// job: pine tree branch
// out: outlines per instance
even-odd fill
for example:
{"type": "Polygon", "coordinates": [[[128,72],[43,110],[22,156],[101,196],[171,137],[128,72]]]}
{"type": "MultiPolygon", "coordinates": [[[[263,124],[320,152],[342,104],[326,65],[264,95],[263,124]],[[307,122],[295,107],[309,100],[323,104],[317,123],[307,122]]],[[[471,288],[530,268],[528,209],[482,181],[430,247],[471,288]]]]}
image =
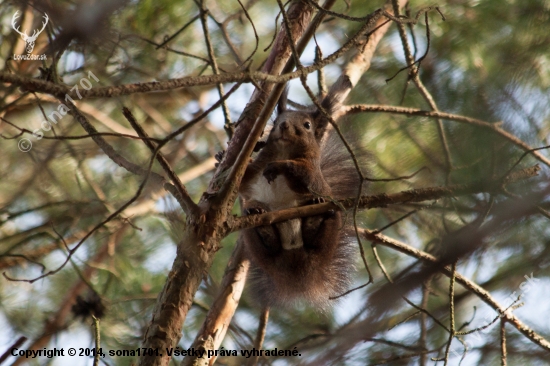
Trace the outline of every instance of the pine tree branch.
{"type": "MultiPolygon", "coordinates": [[[[503,185],[536,176],[540,170],[540,166],[536,165],[535,166],[518,171],[506,177],[506,179],[497,179],[489,181],[484,181],[467,184],[460,184],[447,186],[431,187],[409,190],[391,194],[382,194],[363,196],[360,197],[358,205],[359,209],[364,209],[416,202],[431,201],[443,198],[487,192],[502,192],[503,185]]],[[[267,225],[295,218],[318,215],[331,210],[351,209],[355,203],[353,198],[343,200],[274,211],[262,214],[236,218],[233,223],[231,230],[235,231],[258,226],[267,225]]]]}

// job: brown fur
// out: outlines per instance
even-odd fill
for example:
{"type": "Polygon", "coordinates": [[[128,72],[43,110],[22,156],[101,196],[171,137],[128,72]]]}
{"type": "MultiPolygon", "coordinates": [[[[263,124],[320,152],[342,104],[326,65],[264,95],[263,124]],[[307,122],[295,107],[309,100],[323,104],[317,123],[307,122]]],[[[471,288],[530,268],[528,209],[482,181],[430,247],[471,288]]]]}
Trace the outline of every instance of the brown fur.
{"type": "MultiPolygon", "coordinates": [[[[337,144],[335,138],[327,138],[328,121],[317,110],[303,111],[291,111],[286,109],[286,94],[279,101],[277,118],[264,146],[245,172],[240,190],[246,214],[254,214],[320,202],[333,198],[344,198],[358,187],[357,173],[353,171],[345,154],[336,154],[336,149],[342,150],[343,145],[335,148],[337,144]],[[326,172],[335,175],[345,174],[349,177],[325,176],[326,172]]],[[[343,228],[342,214],[338,212],[329,212],[324,214],[246,230],[244,234],[245,245],[253,264],[252,276],[253,292],[264,305],[275,306],[288,305],[300,300],[305,300],[319,309],[327,309],[330,297],[342,293],[348,288],[353,267],[349,236],[343,228]]],[[[323,107],[334,114],[339,106],[335,98],[328,96],[322,103],[323,107]]]]}

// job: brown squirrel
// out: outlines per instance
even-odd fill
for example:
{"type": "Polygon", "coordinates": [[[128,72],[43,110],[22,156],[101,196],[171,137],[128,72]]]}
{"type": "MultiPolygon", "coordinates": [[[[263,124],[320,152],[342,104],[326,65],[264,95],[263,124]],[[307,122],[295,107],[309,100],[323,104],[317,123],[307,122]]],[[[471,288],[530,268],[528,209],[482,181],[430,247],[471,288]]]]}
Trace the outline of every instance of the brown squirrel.
{"type": "MultiPolygon", "coordinates": [[[[340,139],[333,130],[329,130],[329,121],[315,106],[302,110],[288,110],[287,105],[288,87],[278,102],[276,119],[267,139],[256,157],[247,168],[239,190],[246,215],[324,202],[328,200],[355,197],[359,189],[359,176],[347,150],[340,139]]],[[[254,293],[265,307],[290,305],[300,300],[304,300],[322,311],[329,306],[329,297],[343,293],[349,287],[354,266],[353,250],[348,229],[345,230],[341,212],[330,211],[325,214],[295,219],[245,230],[243,235],[246,251],[251,256],[252,268],[250,277],[254,293]]],[[[321,101],[321,105],[333,118],[337,117],[341,105],[337,96],[330,94],[321,101]]]]}

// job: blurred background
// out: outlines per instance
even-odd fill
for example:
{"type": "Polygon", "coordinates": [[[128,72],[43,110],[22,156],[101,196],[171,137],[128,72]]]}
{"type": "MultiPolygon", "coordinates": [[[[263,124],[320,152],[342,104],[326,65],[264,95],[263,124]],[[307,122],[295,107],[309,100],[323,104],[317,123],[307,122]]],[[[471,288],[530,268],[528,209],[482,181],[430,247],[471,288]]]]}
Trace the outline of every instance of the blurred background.
{"type": "MultiPolygon", "coordinates": [[[[120,215],[89,237],[61,271],[32,283],[26,282],[57,268],[67,259],[67,248],[75,246],[92,228],[134,196],[142,180],[108,159],[91,138],[55,139],[61,136],[83,136],[87,134],[52,95],[31,92],[14,84],[0,84],[0,272],[0,355],[24,335],[28,340],[19,348],[94,347],[90,312],[101,315],[101,339],[103,350],[137,349],[171,265],[186,218],[174,198],[161,188],[148,184],[140,198],[120,215]],[[41,125],[54,110],[60,113],[51,130],[41,125]]],[[[540,164],[539,176],[508,185],[505,190],[360,211],[359,224],[433,255],[445,254],[449,236],[474,225],[493,225],[458,262],[456,270],[490,292],[505,307],[523,302],[513,313],[544,338],[550,339],[550,236],[547,192],[549,166],[488,126],[447,119],[441,120],[441,130],[434,118],[377,112],[349,114],[341,123],[343,129],[359,136],[361,143],[372,155],[367,175],[373,179],[368,193],[392,193],[410,189],[495,180],[511,171],[540,164]],[[499,221],[500,209],[514,210],[512,199],[531,200],[536,211],[499,221]],[[419,172],[409,179],[390,180],[419,172]]],[[[200,75],[212,74],[197,4],[193,1],[156,0],[114,1],[57,1],[1,1],[0,6],[0,67],[3,72],[87,89],[200,75]],[[48,56],[44,61],[14,60],[14,55],[27,54],[25,42],[12,26],[13,22],[29,35],[44,24],[44,12],[50,19],[35,41],[33,54],[48,56]]],[[[530,148],[550,146],[550,1],[444,0],[436,2],[411,1],[406,11],[413,17],[427,6],[438,6],[445,19],[435,10],[429,11],[429,40],[423,14],[416,25],[406,26],[407,37],[416,61],[422,57],[418,76],[440,111],[473,118],[501,128],[530,148]]],[[[320,313],[306,305],[271,311],[264,348],[299,349],[300,358],[260,358],[260,364],[431,365],[444,355],[448,333],[434,318],[449,327],[449,279],[437,272],[411,288],[406,298],[430,312],[428,316],[398,297],[379,317],[376,327],[357,335],[358,326],[369,324],[370,295],[388,287],[388,281],[374,257],[369,240],[361,240],[375,282],[340,299],[330,312],[320,313]]],[[[77,100],[76,104],[98,131],[114,134],[104,138],[125,158],[144,167],[151,153],[141,141],[123,136],[136,134],[121,113],[126,105],[150,136],[161,139],[208,109],[220,98],[216,86],[200,86],[167,91],[77,100]]],[[[282,26],[276,1],[239,0],[219,2],[207,0],[209,34],[221,73],[260,68],[269,54],[274,35],[282,26]]],[[[227,147],[228,135],[224,127],[238,120],[255,87],[245,83],[227,99],[225,114],[221,107],[168,143],[162,151],[197,203],[214,173],[215,153],[227,147]]],[[[389,105],[432,110],[408,75],[402,43],[395,23],[379,44],[370,68],[348,97],[347,104],[389,105]]],[[[226,236],[187,316],[179,346],[189,348],[215,295],[238,234],[226,236]]],[[[499,321],[486,329],[461,336],[468,349],[456,338],[451,345],[449,365],[501,365],[499,321]]],[[[228,350],[251,349],[258,325],[260,309],[246,289],[223,345],[228,350]]],[[[499,314],[466,289],[455,285],[455,328],[465,332],[485,325],[499,314]]],[[[550,353],[507,325],[508,365],[550,365],[550,353]]],[[[362,24],[329,15],[316,32],[316,42],[325,57],[340,48],[362,24]]],[[[377,245],[378,254],[390,278],[412,278],[422,269],[417,258],[377,245]]],[[[385,2],[337,1],[332,10],[352,16],[363,16],[382,6],[385,2]]],[[[92,365],[91,357],[61,357],[28,361],[37,365],[92,365]]],[[[347,54],[323,69],[328,87],[337,79],[351,54],[347,54]]],[[[311,104],[298,79],[290,82],[290,99],[298,103],[311,104]]],[[[366,284],[369,278],[358,253],[354,285],[366,284]]],[[[131,365],[137,358],[107,356],[103,361],[109,365],[131,365]]],[[[315,41],[310,42],[301,59],[304,66],[314,63],[315,41]]],[[[246,361],[237,357],[219,357],[218,364],[241,365],[246,361]]],[[[309,87],[318,92],[317,73],[308,75],[309,87]]],[[[18,364],[25,360],[9,357],[4,364],[18,364]]],[[[550,160],[547,148],[536,152],[550,160]]],[[[153,171],[163,172],[155,163],[153,171]]]]}

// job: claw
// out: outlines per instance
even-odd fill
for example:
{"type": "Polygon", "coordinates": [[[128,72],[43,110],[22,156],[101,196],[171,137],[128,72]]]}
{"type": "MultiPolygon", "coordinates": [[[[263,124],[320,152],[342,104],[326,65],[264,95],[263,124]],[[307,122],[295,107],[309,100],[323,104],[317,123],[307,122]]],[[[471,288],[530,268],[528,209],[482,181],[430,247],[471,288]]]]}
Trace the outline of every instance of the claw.
{"type": "Polygon", "coordinates": [[[324,203],[327,201],[322,197],[316,197],[312,198],[309,202],[309,204],[315,204],[324,203]]]}
{"type": "Polygon", "coordinates": [[[269,166],[264,170],[263,175],[267,180],[268,182],[268,184],[270,184],[275,181],[275,180],[277,177],[277,173],[275,172],[273,167],[269,167],[269,166]]]}
{"type": "Polygon", "coordinates": [[[265,209],[257,207],[258,208],[249,208],[244,210],[246,215],[248,216],[249,215],[262,214],[267,212],[265,209]]]}
{"type": "Polygon", "coordinates": [[[255,146],[253,151],[256,152],[260,151],[263,147],[265,147],[267,143],[264,141],[258,141],[255,146]]]}

